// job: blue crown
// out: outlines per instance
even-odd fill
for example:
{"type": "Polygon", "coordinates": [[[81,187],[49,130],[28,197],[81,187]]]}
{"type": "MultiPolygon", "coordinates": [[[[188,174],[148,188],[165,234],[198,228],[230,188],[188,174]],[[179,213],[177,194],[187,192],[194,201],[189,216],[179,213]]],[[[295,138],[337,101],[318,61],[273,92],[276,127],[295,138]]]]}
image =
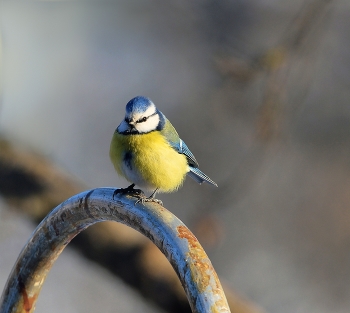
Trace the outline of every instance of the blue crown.
{"type": "Polygon", "coordinates": [[[141,96],[137,96],[129,101],[126,106],[126,110],[127,114],[129,114],[133,112],[136,113],[142,113],[146,111],[153,103],[151,100],[145,97],[141,96]]]}

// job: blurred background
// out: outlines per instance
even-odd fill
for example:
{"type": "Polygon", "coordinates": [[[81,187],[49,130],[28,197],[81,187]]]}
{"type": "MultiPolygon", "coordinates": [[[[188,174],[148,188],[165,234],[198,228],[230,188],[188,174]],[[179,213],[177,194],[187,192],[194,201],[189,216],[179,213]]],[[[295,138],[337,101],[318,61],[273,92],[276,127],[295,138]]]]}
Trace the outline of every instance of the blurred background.
{"type": "MultiPolygon", "coordinates": [[[[158,0],[70,1],[2,1],[0,5],[0,286],[1,291],[20,251],[39,221],[55,206],[73,194],[89,188],[108,186],[125,187],[128,183],[116,175],[108,157],[109,145],[113,132],[124,116],[125,104],[136,95],[148,96],[171,121],[198,160],[202,170],[218,183],[219,189],[197,184],[189,178],[177,193],[159,196],[165,206],[189,226],[204,247],[225,287],[233,312],[340,313],[350,311],[350,35],[350,2],[345,0],[300,0],[162,1],[158,0]]],[[[190,312],[179,283],[167,262],[146,238],[116,223],[101,223],[81,233],[62,254],[51,271],[37,304],[37,312],[190,312]]]]}

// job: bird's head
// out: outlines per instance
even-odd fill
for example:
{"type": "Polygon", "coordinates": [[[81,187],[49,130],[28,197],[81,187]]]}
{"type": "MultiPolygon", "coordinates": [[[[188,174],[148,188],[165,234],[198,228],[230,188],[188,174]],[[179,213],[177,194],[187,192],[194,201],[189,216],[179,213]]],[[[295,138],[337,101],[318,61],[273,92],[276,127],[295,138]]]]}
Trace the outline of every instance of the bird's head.
{"type": "Polygon", "coordinates": [[[147,133],[155,130],[159,127],[162,122],[163,117],[160,111],[159,112],[153,102],[149,99],[145,97],[141,96],[137,96],[129,101],[126,106],[126,112],[124,120],[120,124],[117,129],[118,133],[127,134],[138,134],[147,133]]]}

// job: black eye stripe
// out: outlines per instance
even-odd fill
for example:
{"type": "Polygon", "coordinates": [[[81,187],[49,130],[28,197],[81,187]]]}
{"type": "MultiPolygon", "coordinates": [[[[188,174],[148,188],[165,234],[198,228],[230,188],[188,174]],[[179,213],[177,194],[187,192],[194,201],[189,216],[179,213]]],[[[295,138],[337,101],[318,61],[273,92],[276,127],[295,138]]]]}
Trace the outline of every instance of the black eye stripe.
{"type": "Polygon", "coordinates": [[[141,123],[147,121],[148,117],[144,117],[142,118],[135,122],[137,123],[141,123]]]}
{"type": "Polygon", "coordinates": [[[135,122],[137,123],[141,123],[147,121],[148,118],[157,114],[157,112],[154,113],[147,117],[143,117],[137,121],[135,122]]]}

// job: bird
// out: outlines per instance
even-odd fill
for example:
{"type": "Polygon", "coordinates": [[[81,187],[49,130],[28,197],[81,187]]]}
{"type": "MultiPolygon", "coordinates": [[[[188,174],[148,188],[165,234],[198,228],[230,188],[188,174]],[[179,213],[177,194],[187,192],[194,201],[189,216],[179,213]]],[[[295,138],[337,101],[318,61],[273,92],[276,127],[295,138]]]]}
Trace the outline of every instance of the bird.
{"type": "Polygon", "coordinates": [[[196,159],[185,143],[179,136],[176,130],[170,122],[148,97],[141,96],[136,96],[126,104],[125,116],[115,131],[111,141],[109,155],[112,163],[117,173],[125,178],[132,184],[126,188],[117,190],[115,192],[133,192],[135,185],[148,191],[154,191],[149,197],[142,196],[137,202],[142,202],[153,201],[162,204],[161,200],[155,199],[156,193],[160,192],[167,193],[176,191],[183,183],[187,174],[199,184],[204,182],[217,187],[216,183],[200,170],[196,159]]]}

